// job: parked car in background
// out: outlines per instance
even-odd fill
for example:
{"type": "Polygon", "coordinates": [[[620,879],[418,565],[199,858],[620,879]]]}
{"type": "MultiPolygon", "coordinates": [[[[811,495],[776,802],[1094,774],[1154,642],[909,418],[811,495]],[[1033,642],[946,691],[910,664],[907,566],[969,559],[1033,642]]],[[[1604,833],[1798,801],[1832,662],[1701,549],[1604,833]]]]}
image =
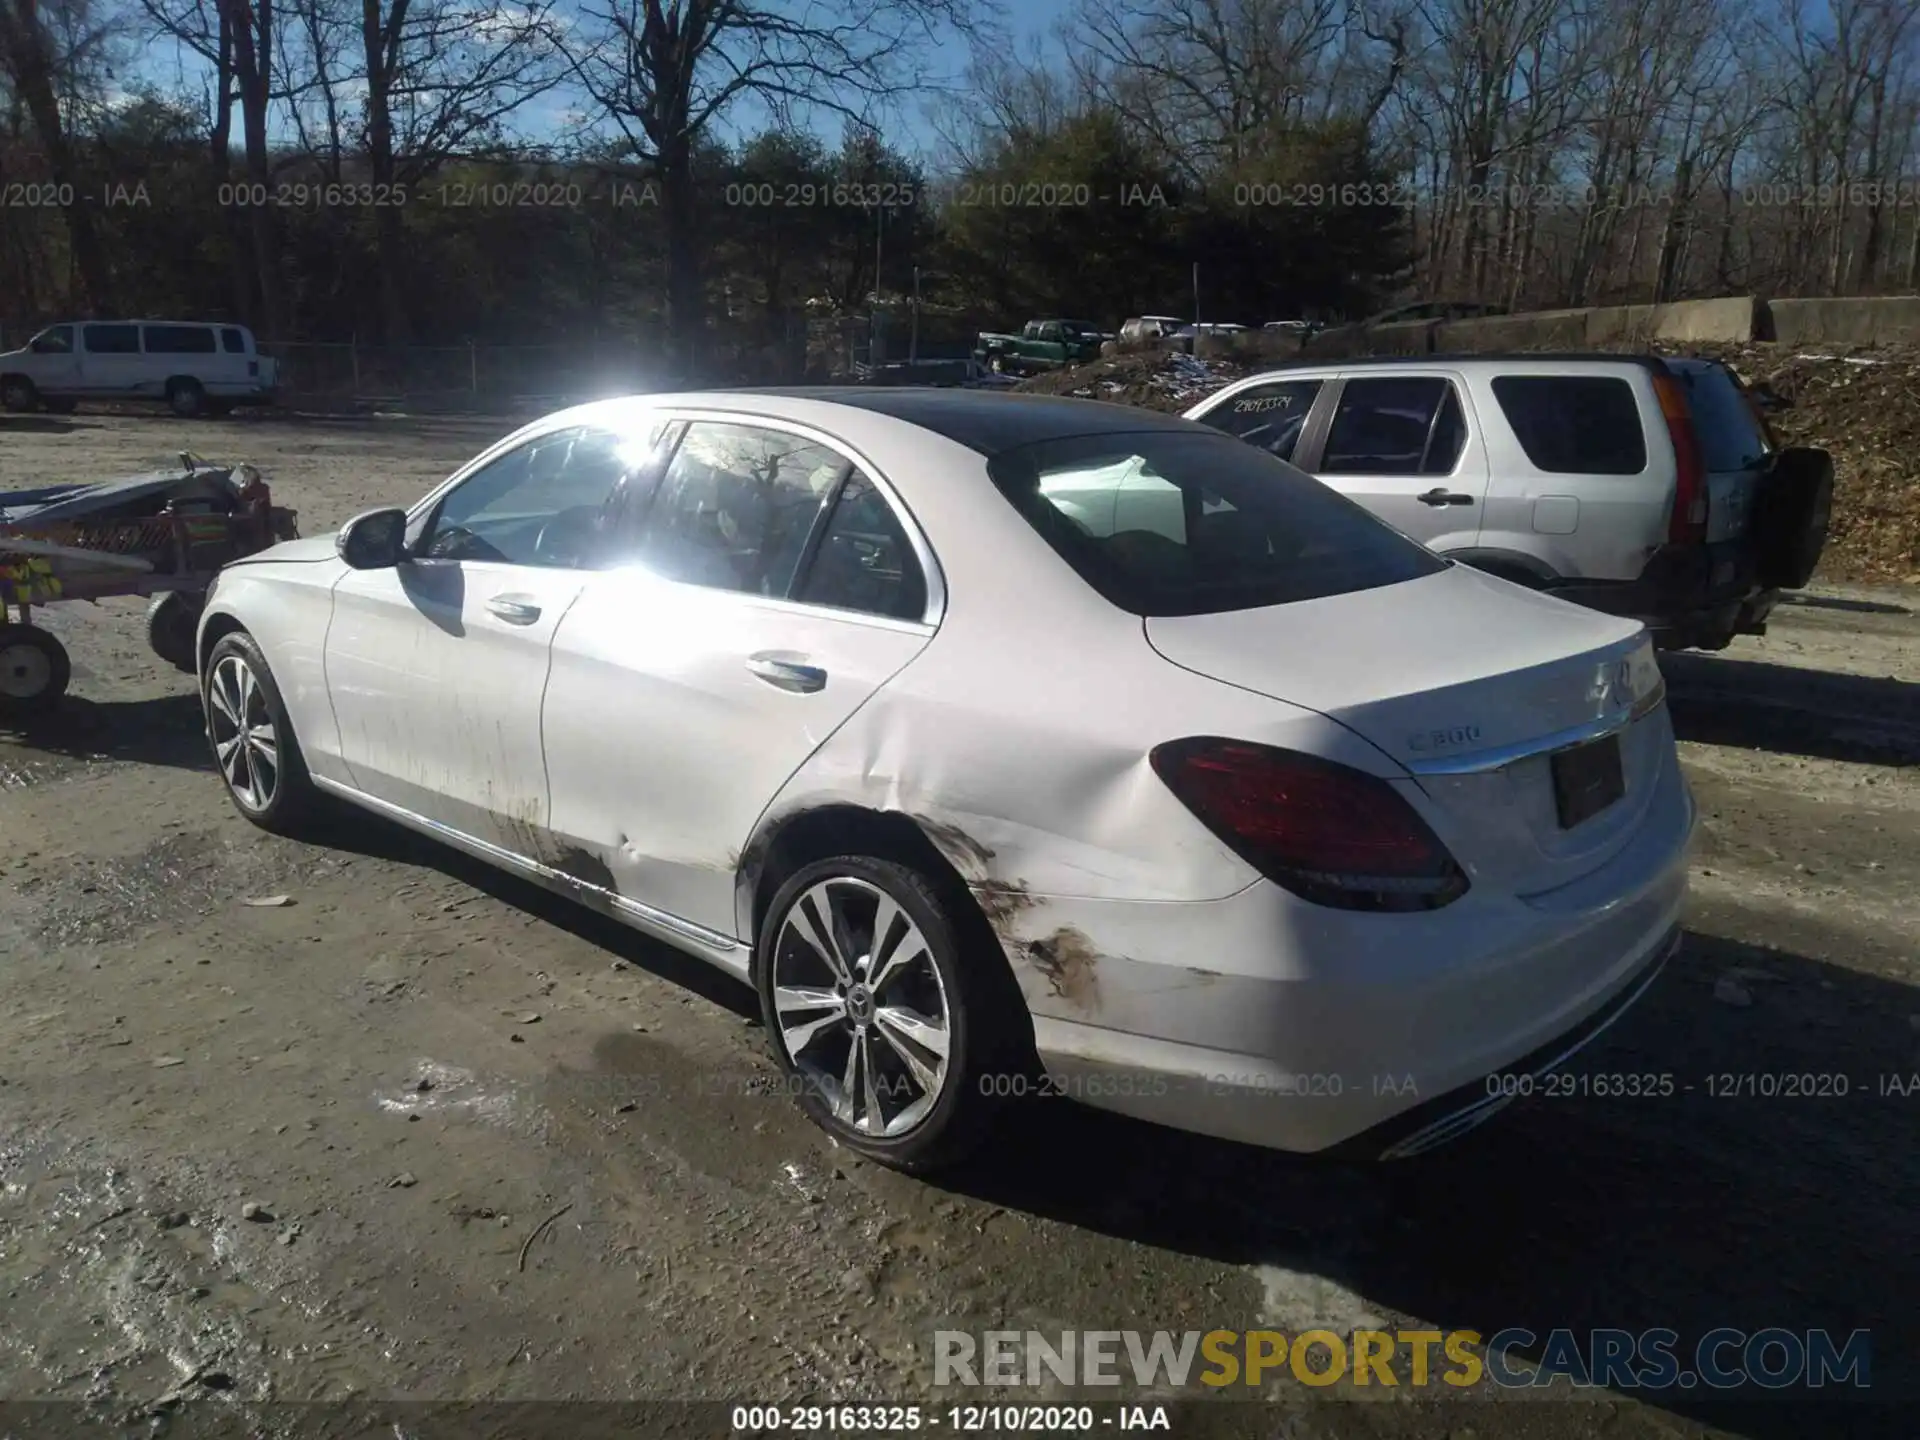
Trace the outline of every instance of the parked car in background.
{"type": "Polygon", "coordinates": [[[1723,649],[1736,634],[1762,634],[1779,593],[1806,585],[1825,547],[1834,470],[1825,450],[1776,448],[1734,374],[1718,362],[1649,356],[1513,355],[1307,362],[1284,366],[1230,385],[1186,412],[1307,470],[1435,551],[1527,587],[1645,622],[1663,647],[1723,649]]]}
{"type": "Polygon", "coordinates": [[[1028,322],[1019,335],[985,332],[977,337],[974,359],[995,373],[1021,375],[1034,374],[1098,358],[1104,336],[1096,325],[1079,320],[1037,320],[1028,322]]]}
{"type": "Polygon", "coordinates": [[[755,986],[784,1087],[837,1142],[886,1164],[924,1170],[957,1158],[1046,1067],[1062,1092],[1165,1124],[1284,1149],[1394,1159],[1448,1140],[1494,1113],[1530,1077],[1560,1063],[1642,993],[1676,944],[1694,814],[1642,627],[1545,599],[1446,563],[1290,465],[1182,418],[1086,401],[959,390],[845,389],[663,395],[602,402],[551,415],[499,441],[420,500],[226,567],[209,596],[197,648],[212,754],[239,813],[265,830],[295,831],[325,798],[345,800],[576,897],[755,986]]]}
{"type": "Polygon", "coordinates": [[[164,402],[173,413],[183,417],[226,413],[237,405],[270,403],[277,384],[277,362],[259,354],[252,331],[243,326],[209,322],[153,321],[62,322],[43,329],[21,349],[0,354],[0,404],[13,411],[41,408],[69,414],[80,400],[164,402]]]}
{"type": "Polygon", "coordinates": [[[1127,319],[1122,325],[1119,334],[1119,341],[1124,344],[1150,344],[1165,340],[1179,331],[1189,326],[1190,322],[1177,317],[1161,316],[1141,316],[1127,319]]]}

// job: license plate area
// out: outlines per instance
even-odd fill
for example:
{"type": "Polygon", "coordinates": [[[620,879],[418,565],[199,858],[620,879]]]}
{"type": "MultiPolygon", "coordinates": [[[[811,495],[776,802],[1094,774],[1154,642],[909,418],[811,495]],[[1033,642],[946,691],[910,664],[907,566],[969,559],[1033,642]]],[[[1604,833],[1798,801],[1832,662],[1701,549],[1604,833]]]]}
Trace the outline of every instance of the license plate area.
{"type": "Polygon", "coordinates": [[[1624,796],[1625,786],[1619,735],[1607,736],[1559,751],[1550,756],[1550,766],[1558,819],[1562,829],[1570,829],[1599,814],[1624,796]]]}

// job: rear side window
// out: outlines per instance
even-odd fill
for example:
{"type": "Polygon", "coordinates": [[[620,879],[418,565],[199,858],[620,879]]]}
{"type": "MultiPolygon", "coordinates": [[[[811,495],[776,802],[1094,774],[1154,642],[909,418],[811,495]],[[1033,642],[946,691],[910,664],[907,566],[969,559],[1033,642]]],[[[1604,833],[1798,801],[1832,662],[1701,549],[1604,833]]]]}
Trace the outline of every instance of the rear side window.
{"type": "Polygon", "coordinates": [[[220,332],[223,351],[230,354],[245,354],[247,349],[245,332],[237,327],[224,327],[220,332]]]}
{"type": "Polygon", "coordinates": [[[1454,467],[1464,443],[1464,420],[1452,384],[1442,377],[1416,376],[1351,379],[1344,384],[1318,471],[1326,474],[1387,475],[1448,474],[1454,467]]]}
{"type": "Polygon", "coordinates": [[[990,461],[989,471],[1002,494],[1080,577],[1121,610],[1146,617],[1202,614],[1270,606],[1392,585],[1435,573],[1447,563],[1303,472],[1231,437],[1194,430],[1098,435],[1054,440],[1008,450],[990,461]]]}
{"type": "Polygon", "coordinates": [[[1768,445],[1746,399],[1727,370],[1717,365],[1676,367],[1680,379],[1689,394],[1695,431],[1700,444],[1704,466],[1710,472],[1738,471],[1758,465],[1767,455],[1768,445]]]}
{"type": "Polygon", "coordinates": [[[214,331],[209,326],[187,325],[151,325],[144,328],[144,347],[147,353],[162,354],[214,353],[216,349],[214,331]]]}
{"type": "Polygon", "coordinates": [[[90,324],[83,327],[85,348],[88,352],[98,354],[140,354],[140,338],[139,327],[134,325],[90,324]]]}
{"type": "Polygon", "coordinates": [[[1639,474],[1646,468],[1647,452],[1638,403],[1628,380],[1606,376],[1506,376],[1497,377],[1490,383],[1494,396],[1528,459],[1535,468],[1547,473],[1625,475],[1639,474]]]}
{"type": "Polygon", "coordinates": [[[869,478],[855,470],[842,487],[820,543],[793,598],[801,602],[905,620],[921,620],[926,608],[927,592],[924,576],[906,533],[891,505],[869,478]]]}
{"type": "Polygon", "coordinates": [[[1225,401],[1200,417],[1201,422],[1260,448],[1279,459],[1291,460],[1309,412],[1324,382],[1317,380],[1296,380],[1254,386],[1225,401]]]}

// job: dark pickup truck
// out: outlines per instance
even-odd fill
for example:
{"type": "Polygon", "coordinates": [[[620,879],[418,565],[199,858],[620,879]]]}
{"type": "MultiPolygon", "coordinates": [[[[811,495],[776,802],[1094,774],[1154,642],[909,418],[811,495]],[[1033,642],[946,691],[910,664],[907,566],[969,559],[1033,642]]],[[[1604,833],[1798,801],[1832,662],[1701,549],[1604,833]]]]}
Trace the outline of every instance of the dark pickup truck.
{"type": "Polygon", "coordinates": [[[977,337],[974,359],[997,374],[1029,375],[1097,359],[1105,336],[1094,324],[1072,320],[1037,320],[1028,322],[1020,334],[982,333],[977,337]]]}

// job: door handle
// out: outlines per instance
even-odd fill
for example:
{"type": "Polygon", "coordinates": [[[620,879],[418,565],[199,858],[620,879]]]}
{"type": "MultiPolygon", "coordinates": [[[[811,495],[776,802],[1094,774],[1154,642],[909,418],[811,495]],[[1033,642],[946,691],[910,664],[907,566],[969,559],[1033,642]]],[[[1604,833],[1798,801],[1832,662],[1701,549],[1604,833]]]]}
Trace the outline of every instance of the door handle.
{"type": "Polygon", "coordinates": [[[772,655],[758,654],[747,659],[746,667],[755,677],[775,686],[796,693],[811,693],[823,690],[828,680],[827,672],[822,668],[779,658],[772,655]]]}
{"type": "Polygon", "coordinates": [[[509,594],[493,596],[485,604],[489,612],[508,623],[519,625],[529,625],[538,621],[542,613],[540,606],[523,597],[509,594]]]}
{"type": "Polygon", "coordinates": [[[1430,506],[1467,505],[1474,503],[1474,497],[1467,494],[1452,492],[1438,487],[1415,497],[1421,502],[1430,506]]]}

